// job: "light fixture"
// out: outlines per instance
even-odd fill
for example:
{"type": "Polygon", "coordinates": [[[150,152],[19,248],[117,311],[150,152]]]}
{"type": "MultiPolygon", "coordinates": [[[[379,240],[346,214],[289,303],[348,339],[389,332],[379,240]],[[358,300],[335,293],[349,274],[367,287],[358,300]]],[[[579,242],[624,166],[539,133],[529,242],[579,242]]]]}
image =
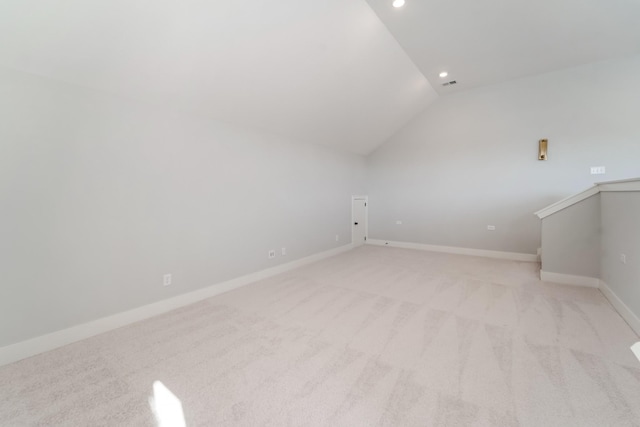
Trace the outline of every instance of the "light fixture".
{"type": "Polygon", "coordinates": [[[399,8],[405,5],[405,0],[394,0],[392,4],[394,8],[399,8]]]}
{"type": "Polygon", "coordinates": [[[442,71],[444,72],[439,73],[439,77],[444,78],[448,76],[448,72],[446,71],[442,71]]]}
{"type": "Polygon", "coordinates": [[[539,147],[538,160],[547,160],[548,143],[548,139],[542,139],[540,140],[539,141],[539,147]]]}

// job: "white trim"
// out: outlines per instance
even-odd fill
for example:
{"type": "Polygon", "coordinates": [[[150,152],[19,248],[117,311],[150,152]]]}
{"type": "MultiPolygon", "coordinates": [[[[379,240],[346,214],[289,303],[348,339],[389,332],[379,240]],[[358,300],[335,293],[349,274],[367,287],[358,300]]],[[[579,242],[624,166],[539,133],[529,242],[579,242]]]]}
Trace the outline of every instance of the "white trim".
{"type": "Polygon", "coordinates": [[[640,183],[640,177],[636,177],[638,178],[632,178],[620,180],[605,181],[601,182],[597,182],[596,185],[613,184],[621,184],[633,182],[640,183]]]}
{"type": "Polygon", "coordinates": [[[542,219],[568,207],[578,203],[599,193],[600,191],[599,187],[596,185],[582,192],[564,199],[536,212],[535,211],[535,215],[542,219]]]}
{"type": "Polygon", "coordinates": [[[266,278],[351,250],[353,246],[349,244],[322,252],[297,260],[223,282],[198,290],[126,311],[69,328],[0,348],[0,366],[4,365],[60,347],[124,326],[165,313],[232,290],[266,278]]]}
{"type": "Polygon", "coordinates": [[[624,181],[626,182],[610,183],[605,183],[599,184],[601,192],[627,192],[640,191],[640,181],[624,181]]]}
{"type": "Polygon", "coordinates": [[[573,275],[558,273],[548,272],[541,270],[540,273],[540,278],[542,281],[568,285],[579,286],[593,288],[599,288],[600,282],[598,278],[583,276],[573,275]]]}
{"type": "Polygon", "coordinates": [[[621,316],[629,325],[633,329],[636,334],[640,336],[640,319],[612,290],[604,281],[600,281],[600,290],[607,299],[621,316]]]}
{"type": "Polygon", "coordinates": [[[387,241],[387,240],[368,239],[367,244],[379,246],[387,246],[400,248],[422,250],[436,252],[483,257],[529,262],[538,262],[538,257],[534,254],[528,254],[478,249],[432,245],[408,242],[387,241]]]}
{"type": "Polygon", "coordinates": [[[353,206],[355,200],[365,200],[365,243],[368,238],[368,196],[364,195],[352,195],[351,202],[351,244],[355,246],[354,239],[354,233],[355,229],[354,224],[355,219],[354,218],[354,211],[353,206]]]}
{"type": "Polygon", "coordinates": [[[640,178],[633,178],[631,179],[603,182],[596,183],[595,185],[584,191],[555,203],[540,210],[534,213],[541,219],[542,219],[577,203],[601,192],[617,192],[640,191],[640,178]]]}

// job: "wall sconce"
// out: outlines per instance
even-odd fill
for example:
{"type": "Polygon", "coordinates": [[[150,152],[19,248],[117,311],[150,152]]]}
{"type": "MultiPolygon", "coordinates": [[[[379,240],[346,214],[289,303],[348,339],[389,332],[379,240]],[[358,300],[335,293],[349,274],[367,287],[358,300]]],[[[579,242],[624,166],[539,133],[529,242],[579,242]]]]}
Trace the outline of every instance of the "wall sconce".
{"type": "Polygon", "coordinates": [[[539,140],[539,147],[538,160],[547,160],[547,152],[548,140],[546,139],[543,139],[539,140]]]}

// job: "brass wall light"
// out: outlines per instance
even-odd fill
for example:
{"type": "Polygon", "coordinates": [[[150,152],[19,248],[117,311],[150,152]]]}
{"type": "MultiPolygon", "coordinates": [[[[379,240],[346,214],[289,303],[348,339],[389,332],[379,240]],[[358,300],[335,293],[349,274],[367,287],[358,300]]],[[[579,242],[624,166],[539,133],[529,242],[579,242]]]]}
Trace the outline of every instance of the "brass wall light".
{"type": "Polygon", "coordinates": [[[547,152],[548,140],[546,139],[543,139],[539,140],[539,147],[538,160],[547,160],[547,152]]]}

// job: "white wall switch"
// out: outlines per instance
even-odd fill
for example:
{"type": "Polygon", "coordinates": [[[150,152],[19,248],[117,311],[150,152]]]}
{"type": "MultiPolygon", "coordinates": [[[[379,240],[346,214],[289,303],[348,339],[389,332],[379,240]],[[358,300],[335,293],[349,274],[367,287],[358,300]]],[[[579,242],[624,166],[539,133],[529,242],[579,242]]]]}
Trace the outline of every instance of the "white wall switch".
{"type": "Polygon", "coordinates": [[[284,257],[286,254],[286,248],[282,247],[284,248],[281,248],[281,253],[284,257]]]}
{"type": "Polygon", "coordinates": [[[492,225],[487,225],[487,230],[491,231],[495,231],[496,230],[496,226],[492,225]]]}
{"type": "Polygon", "coordinates": [[[620,254],[620,261],[624,264],[628,263],[627,262],[627,259],[626,254],[620,254]]]}
{"type": "Polygon", "coordinates": [[[163,277],[163,284],[164,286],[168,286],[171,285],[172,281],[172,275],[170,274],[164,274],[163,277]]]}
{"type": "Polygon", "coordinates": [[[398,225],[402,225],[402,221],[401,220],[397,220],[396,223],[398,225]]]}
{"type": "Polygon", "coordinates": [[[606,167],[604,166],[598,166],[596,167],[591,167],[591,174],[605,174],[606,172],[606,167]]]}
{"type": "Polygon", "coordinates": [[[270,259],[275,258],[276,255],[276,251],[274,250],[269,250],[268,254],[268,258],[270,259]]]}
{"type": "Polygon", "coordinates": [[[339,241],[339,235],[337,235],[336,234],[335,239],[336,242],[339,241]]]}

